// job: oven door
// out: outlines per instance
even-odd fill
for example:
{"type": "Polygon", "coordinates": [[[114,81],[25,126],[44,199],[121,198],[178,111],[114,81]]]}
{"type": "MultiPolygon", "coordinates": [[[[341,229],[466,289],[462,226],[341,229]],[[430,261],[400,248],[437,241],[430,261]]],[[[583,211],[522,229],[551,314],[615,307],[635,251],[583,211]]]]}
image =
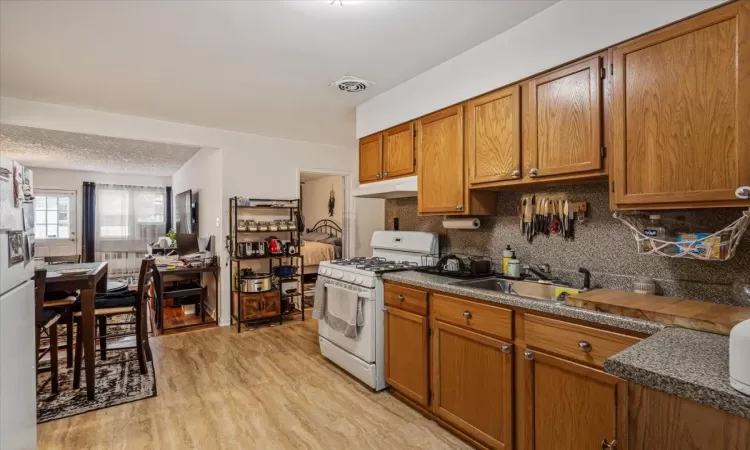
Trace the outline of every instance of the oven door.
{"type": "Polygon", "coordinates": [[[353,284],[340,282],[326,277],[320,277],[325,279],[326,284],[334,284],[341,287],[359,292],[359,296],[364,299],[363,306],[364,324],[358,331],[356,338],[349,338],[329,327],[325,320],[319,320],[319,335],[339,347],[368,363],[374,363],[376,359],[376,332],[375,328],[376,318],[376,312],[375,289],[361,287],[353,284]]]}

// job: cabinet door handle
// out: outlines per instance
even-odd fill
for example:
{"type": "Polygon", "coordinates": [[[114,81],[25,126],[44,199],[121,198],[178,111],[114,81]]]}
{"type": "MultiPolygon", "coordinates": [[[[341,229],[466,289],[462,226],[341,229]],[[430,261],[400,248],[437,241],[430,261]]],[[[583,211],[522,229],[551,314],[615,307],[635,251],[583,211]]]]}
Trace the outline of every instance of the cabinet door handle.
{"type": "Polygon", "coordinates": [[[462,211],[463,209],[463,205],[458,205],[454,208],[458,211],[462,211]]]}
{"type": "Polygon", "coordinates": [[[503,346],[502,344],[501,351],[504,353],[511,353],[513,348],[512,344],[504,344],[503,346]]]}
{"type": "Polygon", "coordinates": [[[610,444],[606,439],[604,439],[601,444],[601,449],[604,450],[616,450],[617,441],[613,440],[610,444]]]}
{"type": "Polygon", "coordinates": [[[536,168],[531,168],[529,172],[529,176],[534,177],[536,177],[538,174],[538,169],[536,168]]]}
{"type": "Polygon", "coordinates": [[[589,342],[585,340],[582,340],[578,342],[579,349],[580,348],[583,352],[588,353],[592,350],[592,346],[589,342]]]}
{"type": "Polygon", "coordinates": [[[379,172],[377,175],[376,173],[376,178],[379,179],[381,178],[381,174],[379,172]]]}
{"type": "Polygon", "coordinates": [[[388,309],[385,305],[382,309],[382,311],[387,312],[388,310],[388,309]]]}
{"type": "Polygon", "coordinates": [[[472,318],[472,313],[468,310],[463,313],[463,317],[468,320],[472,318]]]}
{"type": "Polygon", "coordinates": [[[745,200],[750,199],[750,186],[742,186],[744,187],[739,187],[736,191],[736,196],[741,199],[745,200]]]}
{"type": "Polygon", "coordinates": [[[400,301],[404,301],[405,299],[404,295],[399,295],[398,298],[400,301]]]}
{"type": "Polygon", "coordinates": [[[521,171],[519,170],[513,170],[511,174],[512,177],[517,178],[521,176],[521,171]]]}
{"type": "Polygon", "coordinates": [[[529,350],[525,350],[524,353],[524,358],[527,360],[533,360],[534,358],[534,354],[533,352],[529,350]]]}
{"type": "Polygon", "coordinates": [[[384,177],[388,177],[389,176],[389,172],[384,172],[383,175],[384,177]]]}

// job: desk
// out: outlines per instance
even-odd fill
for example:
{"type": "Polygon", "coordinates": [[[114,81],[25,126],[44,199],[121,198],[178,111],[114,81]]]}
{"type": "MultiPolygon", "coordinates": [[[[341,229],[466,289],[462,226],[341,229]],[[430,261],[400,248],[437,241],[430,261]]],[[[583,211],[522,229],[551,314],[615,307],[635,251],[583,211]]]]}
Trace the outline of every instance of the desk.
{"type": "Polygon", "coordinates": [[[72,291],[79,290],[81,301],[81,323],[87,396],[89,400],[95,400],[95,322],[95,296],[96,292],[106,293],[107,289],[108,264],[104,262],[93,262],[95,263],[62,264],[45,266],[48,272],[45,285],[46,291],[72,291]],[[50,273],[65,269],[87,269],[86,273],[71,275],[50,276],[50,273]]]}
{"type": "MultiPolygon", "coordinates": [[[[158,267],[154,274],[154,287],[156,300],[153,306],[154,310],[155,328],[160,332],[165,331],[164,326],[164,316],[163,312],[164,294],[164,283],[171,278],[184,278],[197,275],[201,276],[205,273],[209,273],[213,275],[214,281],[216,304],[215,316],[218,316],[218,305],[220,300],[219,285],[219,265],[215,263],[212,267],[189,268],[179,267],[169,270],[165,266],[158,267]]],[[[195,324],[191,324],[168,328],[165,330],[170,330],[186,328],[208,324],[217,323],[216,320],[210,317],[206,318],[206,305],[209,293],[205,297],[198,306],[200,308],[201,322],[195,324]]]]}

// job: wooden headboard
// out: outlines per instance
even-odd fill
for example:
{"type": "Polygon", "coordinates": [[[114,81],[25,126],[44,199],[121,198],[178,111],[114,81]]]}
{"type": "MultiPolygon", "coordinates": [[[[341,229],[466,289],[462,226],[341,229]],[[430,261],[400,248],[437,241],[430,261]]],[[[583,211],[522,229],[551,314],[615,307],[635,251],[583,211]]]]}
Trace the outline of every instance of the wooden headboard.
{"type": "Polygon", "coordinates": [[[326,233],[333,237],[342,237],[342,229],[336,222],[327,219],[323,219],[318,221],[312,228],[308,228],[305,232],[311,233],[309,232],[320,231],[326,233]]]}

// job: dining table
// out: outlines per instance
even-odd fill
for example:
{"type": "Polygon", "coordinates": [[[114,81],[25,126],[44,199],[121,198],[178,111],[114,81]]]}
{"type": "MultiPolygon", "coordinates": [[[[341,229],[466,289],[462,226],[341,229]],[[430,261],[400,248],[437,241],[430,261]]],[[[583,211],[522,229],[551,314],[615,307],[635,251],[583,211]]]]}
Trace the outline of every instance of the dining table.
{"type": "Polygon", "coordinates": [[[45,265],[47,272],[45,287],[46,291],[79,291],[81,303],[81,326],[85,375],[87,396],[89,400],[95,400],[95,301],[96,293],[107,293],[107,285],[108,264],[104,262],[89,262],[91,263],[61,264],[45,265]]]}

